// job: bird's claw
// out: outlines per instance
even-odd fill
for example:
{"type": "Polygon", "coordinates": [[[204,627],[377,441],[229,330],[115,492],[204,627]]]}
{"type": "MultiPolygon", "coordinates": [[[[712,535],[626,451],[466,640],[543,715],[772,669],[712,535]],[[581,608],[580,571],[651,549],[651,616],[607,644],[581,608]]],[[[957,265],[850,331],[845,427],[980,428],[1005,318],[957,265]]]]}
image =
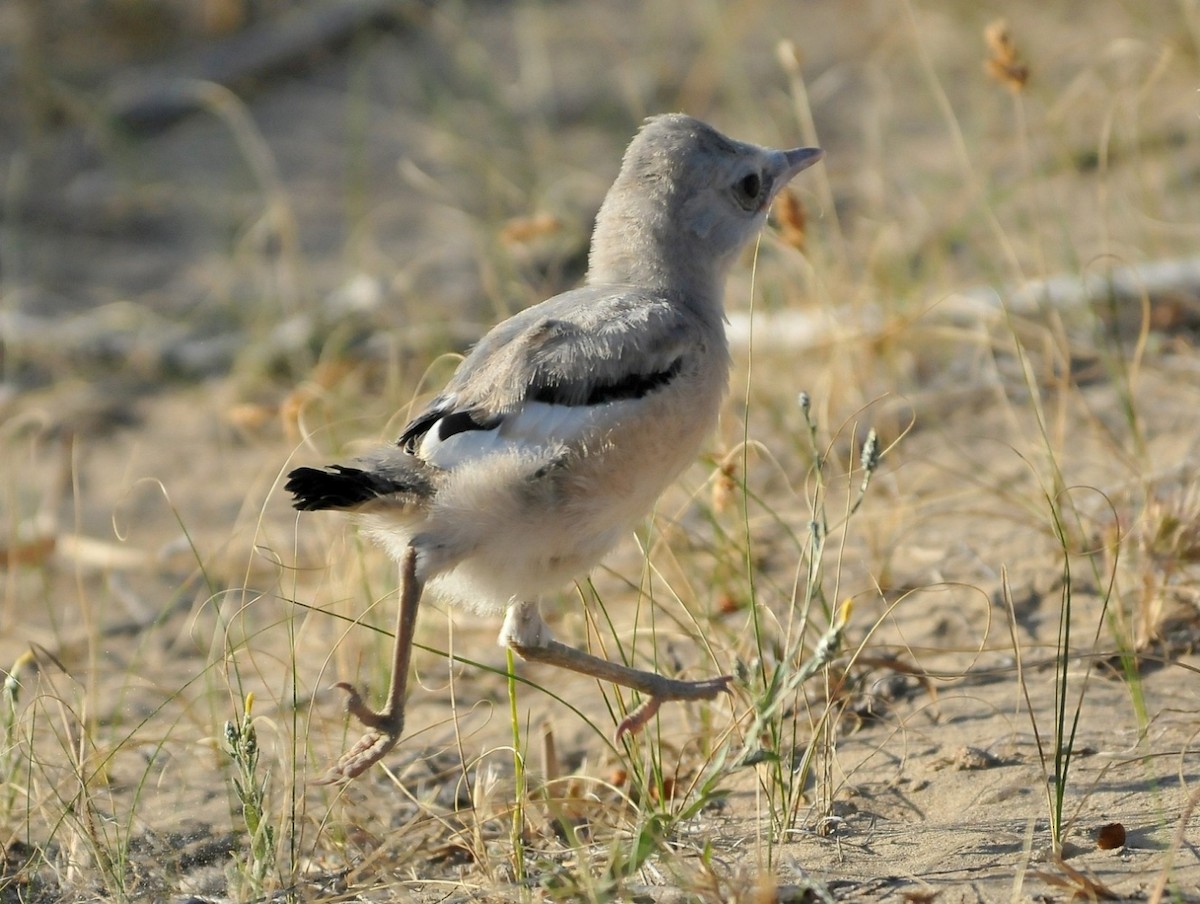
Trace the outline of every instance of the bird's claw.
{"type": "Polygon", "coordinates": [[[367,706],[358,690],[350,683],[340,682],[334,686],[348,693],[346,711],[369,729],[316,783],[323,785],[344,783],[357,777],[384,758],[400,739],[403,729],[403,715],[387,711],[376,711],[367,706]]]}
{"type": "Polygon", "coordinates": [[[636,734],[652,720],[664,702],[676,700],[712,700],[721,692],[731,692],[730,685],[734,677],[730,675],[724,675],[715,678],[692,682],[686,682],[683,686],[661,694],[650,696],[628,714],[618,725],[615,732],[615,740],[618,744],[626,734],[636,734]]]}
{"type": "Polygon", "coordinates": [[[618,744],[625,734],[636,734],[655,716],[664,700],[659,697],[650,697],[645,700],[628,714],[617,726],[614,738],[618,744]]]}

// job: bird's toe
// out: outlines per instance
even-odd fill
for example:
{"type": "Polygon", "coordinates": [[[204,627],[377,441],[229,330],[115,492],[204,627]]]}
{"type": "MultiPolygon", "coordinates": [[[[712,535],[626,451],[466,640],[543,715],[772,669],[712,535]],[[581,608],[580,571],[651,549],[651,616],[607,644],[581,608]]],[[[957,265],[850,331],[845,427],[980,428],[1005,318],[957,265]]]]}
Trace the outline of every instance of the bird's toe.
{"type": "Polygon", "coordinates": [[[347,682],[338,682],[334,687],[347,692],[346,711],[366,727],[387,735],[398,737],[402,733],[404,721],[402,708],[397,711],[386,707],[382,710],[376,710],[369,707],[356,687],[347,682]]]}
{"type": "Polygon", "coordinates": [[[340,757],[336,764],[329,768],[323,777],[314,783],[319,785],[340,784],[354,779],[382,760],[399,740],[399,735],[371,728],[358,741],[354,746],[340,757]]]}
{"type": "Polygon", "coordinates": [[[733,679],[732,675],[723,675],[717,677],[695,681],[679,681],[663,678],[664,686],[662,692],[651,695],[629,713],[618,725],[615,734],[615,739],[618,743],[625,734],[635,734],[653,719],[664,702],[690,700],[714,700],[721,692],[732,693],[730,685],[733,679]]]}
{"type": "Polygon", "coordinates": [[[357,777],[382,760],[401,738],[404,723],[403,710],[375,710],[367,706],[357,688],[348,682],[340,682],[333,686],[347,693],[346,710],[368,729],[349,751],[343,754],[316,784],[335,784],[347,782],[357,777]]]}

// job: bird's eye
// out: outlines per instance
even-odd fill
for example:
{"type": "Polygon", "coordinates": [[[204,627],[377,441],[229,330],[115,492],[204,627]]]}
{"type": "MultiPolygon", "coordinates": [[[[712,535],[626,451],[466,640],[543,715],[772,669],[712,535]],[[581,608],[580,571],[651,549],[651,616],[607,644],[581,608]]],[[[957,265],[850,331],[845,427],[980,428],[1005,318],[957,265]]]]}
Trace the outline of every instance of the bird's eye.
{"type": "Polygon", "coordinates": [[[735,193],[740,204],[748,210],[757,206],[762,187],[762,180],[758,173],[752,172],[740,179],[735,185],[735,193]]]}

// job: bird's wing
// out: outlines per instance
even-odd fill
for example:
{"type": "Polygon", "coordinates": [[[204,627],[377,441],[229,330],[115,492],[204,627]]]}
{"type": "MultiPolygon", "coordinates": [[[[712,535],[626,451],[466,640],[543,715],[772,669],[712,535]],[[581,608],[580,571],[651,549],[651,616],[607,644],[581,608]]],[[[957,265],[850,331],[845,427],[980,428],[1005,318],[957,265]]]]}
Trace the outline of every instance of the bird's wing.
{"type": "Polygon", "coordinates": [[[681,372],[686,352],[696,343],[695,327],[678,307],[659,297],[610,287],[585,287],[564,294],[522,312],[492,329],[463,361],[443,392],[405,428],[398,443],[431,463],[447,468],[495,449],[524,445],[542,447],[569,441],[611,410],[610,403],[636,400],[666,385],[681,372]]]}

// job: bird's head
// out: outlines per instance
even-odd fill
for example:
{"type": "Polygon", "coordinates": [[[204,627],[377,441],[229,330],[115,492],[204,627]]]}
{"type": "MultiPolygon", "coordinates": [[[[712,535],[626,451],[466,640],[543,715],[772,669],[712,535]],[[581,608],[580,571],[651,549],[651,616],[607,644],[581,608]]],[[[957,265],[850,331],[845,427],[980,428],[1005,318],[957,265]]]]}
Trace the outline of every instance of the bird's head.
{"type": "Polygon", "coordinates": [[[660,276],[695,293],[707,281],[719,295],[726,270],[740,249],[761,229],[774,197],[796,174],[820,160],[824,152],[816,148],[776,150],[730,139],[705,123],[680,113],[650,117],[627,148],[619,175],[605,199],[597,219],[588,282],[624,282],[657,288],[660,276]]]}

